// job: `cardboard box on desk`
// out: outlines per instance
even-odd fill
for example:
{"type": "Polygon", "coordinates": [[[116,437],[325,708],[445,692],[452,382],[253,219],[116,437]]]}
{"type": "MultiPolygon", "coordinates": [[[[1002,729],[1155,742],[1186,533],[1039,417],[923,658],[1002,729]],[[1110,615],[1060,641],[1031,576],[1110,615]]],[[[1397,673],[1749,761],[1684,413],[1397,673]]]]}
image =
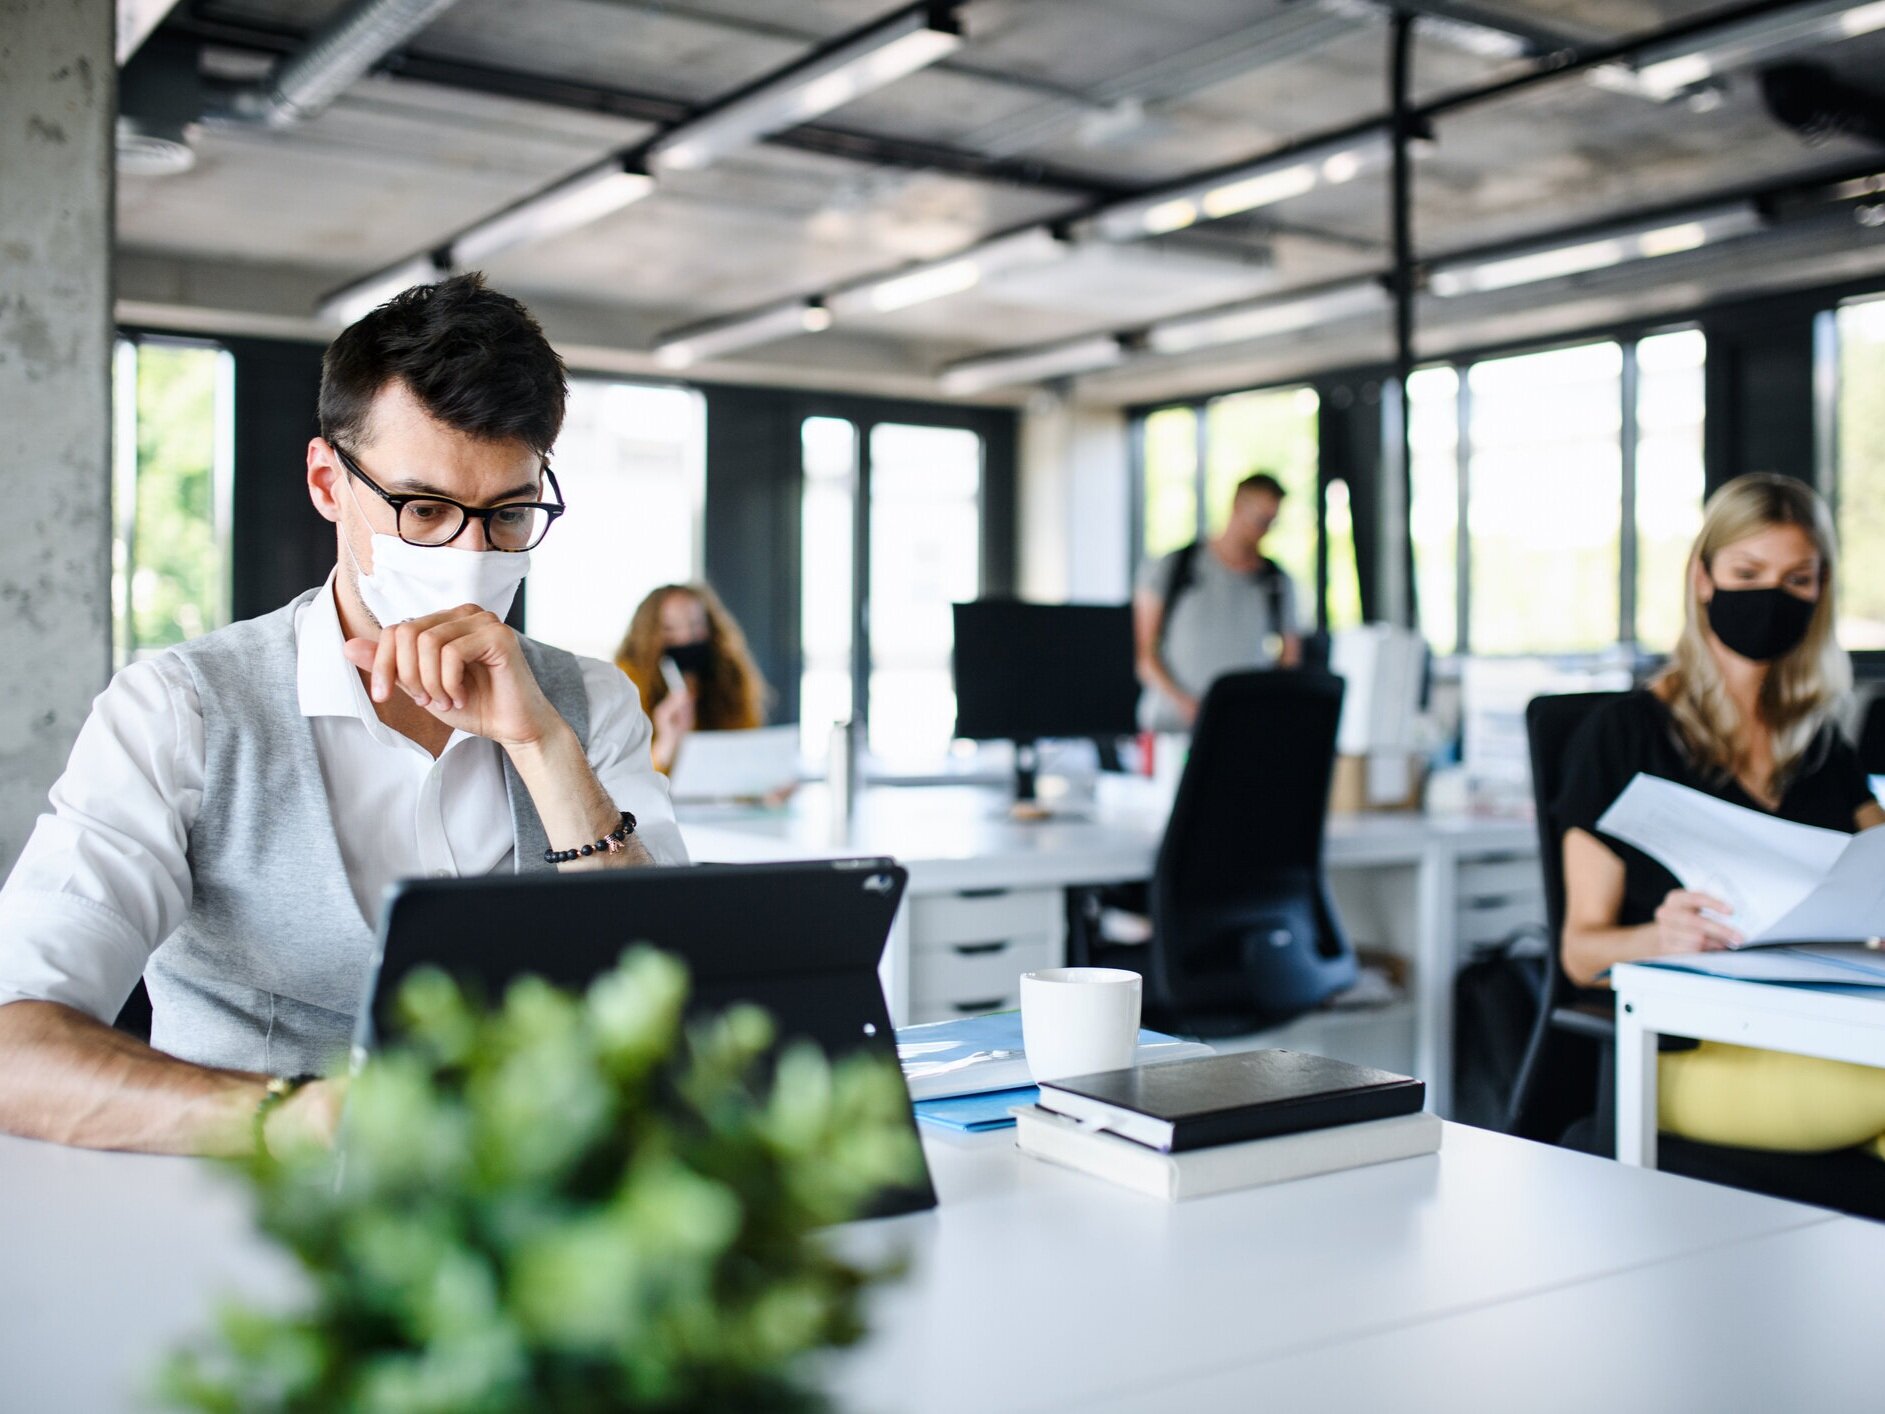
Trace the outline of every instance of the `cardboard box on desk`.
{"type": "Polygon", "coordinates": [[[1337,754],[1332,775],[1329,808],[1330,814],[1348,814],[1379,810],[1419,810],[1425,765],[1417,754],[1408,752],[1378,752],[1365,755],[1337,754]]]}

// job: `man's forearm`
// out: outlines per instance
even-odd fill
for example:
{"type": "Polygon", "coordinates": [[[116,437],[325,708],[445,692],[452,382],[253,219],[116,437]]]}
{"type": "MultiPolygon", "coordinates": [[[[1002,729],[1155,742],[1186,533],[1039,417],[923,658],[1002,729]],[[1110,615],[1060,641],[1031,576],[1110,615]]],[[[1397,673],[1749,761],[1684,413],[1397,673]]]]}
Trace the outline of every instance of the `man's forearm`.
{"type": "MultiPolygon", "coordinates": [[[[565,849],[594,841],[614,828],[619,821],[619,809],[603,789],[574,733],[565,723],[560,732],[529,747],[508,748],[510,758],[533,802],[552,848],[565,849]]],[[[625,851],[600,853],[558,866],[566,872],[653,864],[653,857],[638,838],[631,834],[625,851]]]]}
{"type": "Polygon", "coordinates": [[[1139,679],[1176,703],[1188,700],[1188,695],[1178,685],[1165,666],[1161,658],[1156,655],[1147,655],[1139,660],[1139,679]]]}
{"type": "Polygon", "coordinates": [[[0,1130],[16,1135],[91,1148],[178,1154],[239,1154],[253,1149],[255,1112],[264,1092],[265,1076],[200,1067],[171,1057],[70,1007],[44,1001],[19,1001],[0,1006],[0,1130]]]}

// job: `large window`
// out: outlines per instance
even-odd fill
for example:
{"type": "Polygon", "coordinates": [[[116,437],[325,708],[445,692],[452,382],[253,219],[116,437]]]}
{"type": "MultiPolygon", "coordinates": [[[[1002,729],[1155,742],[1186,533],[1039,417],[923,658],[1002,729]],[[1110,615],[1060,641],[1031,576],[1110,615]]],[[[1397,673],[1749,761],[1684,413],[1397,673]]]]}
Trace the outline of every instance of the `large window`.
{"type": "Polygon", "coordinates": [[[800,687],[801,750],[810,760],[824,759],[832,726],[851,719],[853,712],[854,547],[858,473],[858,434],[853,423],[837,417],[806,418],[801,427],[803,486],[801,512],[802,559],[801,612],[802,669],[800,687]]]}
{"type": "Polygon", "coordinates": [[[1287,492],[1278,521],[1265,542],[1265,549],[1301,587],[1305,606],[1320,602],[1323,621],[1334,628],[1362,621],[1351,504],[1346,481],[1333,479],[1320,499],[1318,395],[1309,387],[1254,390],[1152,411],[1140,423],[1142,484],[1139,551],[1152,558],[1223,529],[1237,482],[1260,470],[1276,476],[1287,492]],[[1319,583],[1321,546],[1326,545],[1326,582],[1319,583]]]}
{"type": "Polygon", "coordinates": [[[1645,338],[1636,344],[1637,386],[1634,494],[1635,538],[1635,620],[1637,645],[1646,651],[1665,653],[1673,648],[1681,630],[1685,611],[1687,558],[1700,528],[1706,491],[1703,448],[1705,336],[1698,330],[1682,330],[1645,338]]]}
{"type": "Polygon", "coordinates": [[[1265,552],[1305,589],[1315,585],[1318,531],[1318,397],[1311,388],[1254,391],[1218,398],[1207,404],[1205,419],[1206,452],[1203,490],[1206,534],[1220,533],[1228,519],[1236,485],[1248,475],[1264,471],[1276,477],[1287,491],[1276,522],[1263,543],[1265,552]]]}
{"type": "Polygon", "coordinates": [[[113,372],[115,417],[113,495],[112,587],[114,661],[118,667],[148,652],[189,640],[229,621],[230,505],[233,455],[233,361],[225,349],[199,342],[147,339],[117,343],[113,372]]]}
{"type": "Polygon", "coordinates": [[[1487,589],[1469,599],[1468,636],[1475,654],[1568,653],[1598,650],[1615,643],[1618,637],[1621,552],[1621,349],[1609,342],[1479,363],[1466,373],[1470,404],[1463,475],[1467,478],[1470,581],[1487,589]]]}
{"type": "Polygon", "coordinates": [[[941,756],[951,742],[955,713],[952,667],[954,602],[976,599],[981,581],[980,524],[982,441],[973,431],[881,423],[871,431],[869,628],[870,634],[869,716],[871,749],[889,762],[919,762],[941,756]]]}
{"type": "Polygon", "coordinates": [[[571,380],[568,411],[552,461],[571,509],[554,525],[545,549],[534,556],[525,598],[526,624],[531,635],[574,652],[612,660],[636,606],[654,587],[698,578],[701,570],[705,416],[701,394],[687,389],[577,378],[571,380]]]}
{"type": "Polygon", "coordinates": [[[1698,330],[1678,330],[1622,344],[1610,341],[1415,372],[1409,384],[1412,494],[1410,516],[1420,628],[1436,652],[1499,656],[1589,654],[1625,645],[1666,652],[1679,632],[1683,610],[1683,563],[1701,519],[1703,499],[1703,381],[1706,341],[1698,330]]]}
{"type": "Polygon", "coordinates": [[[1199,413],[1194,407],[1165,408],[1150,414],[1143,420],[1143,553],[1150,557],[1161,556],[1195,540],[1200,532],[1200,500],[1198,448],[1199,413]]]}
{"type": "Polygon", "coordinates": [[[812,416],[800,425],[803,469],[801,623],[803,664],[800,688],[802,745],[812,759],[823,758],[832,723],[864,715],[871,753],[892,769],[934,769],[948,753],[954,724],[952,603],[977,598],[981,585],[983,446],[981,437],[967,429],[886,422],[861,427],[846,419],[812,416]],[[863,643],[856,640],[859,530],[867,563],[863,643]]]}
{"type": "Polygon", "coordinates": [[[1433,653],[1443,656],[1454,654],[1461,644],[1464,597],[1460,570],[1461,470],[1459,451],[1459,376],[1455,368],[1443,366],[1416,370],[1408,381],[1411,498],[1410,525],[1419,627],[1433,653]]]}
{"type": "Polygon", "coordinates": [[[1847,304],[1835,315],[1838,346],[1838,388],[1835,430],[1834,498],[1841,553],[1838,596],[1840,642],[1849,649],[1885,650],[1885,396],[1885,298],[1847,304]]]}

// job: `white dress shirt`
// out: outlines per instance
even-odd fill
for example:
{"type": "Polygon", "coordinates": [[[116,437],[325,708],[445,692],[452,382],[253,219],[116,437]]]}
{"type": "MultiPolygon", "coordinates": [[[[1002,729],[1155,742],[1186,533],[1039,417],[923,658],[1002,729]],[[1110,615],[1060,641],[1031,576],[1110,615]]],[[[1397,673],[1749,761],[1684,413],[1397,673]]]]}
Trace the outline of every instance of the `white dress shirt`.
{"type": "MultiPolygon", "coordinates": [[[[193,893],[186,846],[202,800],[205,763],[203,719],[190,674],[173,655],[161,654],[124,668],[97,698],[49,801],[0,896],[0,1005],[25,998],[62,1002],[109,1023],[132,991],[150,955],[187,915],[193,893]]],[[[380,897],[393,880],[420,875],[465,876],[510,869],[515,845],[498,744],[455,730],[439,757],[380,722],[358,673],[346,659],[332,578],[295,616],[298,702],[310,724],[349,883],[368,925],[377,924],[380,897]]],[[[687,863],[665,781],[650,764],[651,726],[627,677],[607,661],[579,657],[589,707],[588,758],[606,795],[638,818],[638,834],[659,864],[687,863]]]]}

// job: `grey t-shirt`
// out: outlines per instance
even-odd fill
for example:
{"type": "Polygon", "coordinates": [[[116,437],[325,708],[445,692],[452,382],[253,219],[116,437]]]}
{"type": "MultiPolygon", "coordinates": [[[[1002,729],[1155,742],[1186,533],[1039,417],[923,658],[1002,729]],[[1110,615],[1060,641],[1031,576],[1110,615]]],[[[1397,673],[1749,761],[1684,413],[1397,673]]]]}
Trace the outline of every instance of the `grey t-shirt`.
{"type": "MultiPolygon", "coordinates": [[[[1193,555],[1191,580],[1171,608],[1164,629],[1159,653],[1168,672],[1182,689],[1200,698],[1210,683],[1225,672],[1270,666],[1275,660],[1269,641],[1277,635],[1297,633],[1299,624],[1295,586],[1285,573],[1277,576],[1280,623],[1272,620],[1270,588],[1252,575],[1228,569],[1208,545],[1200,545],[1193,555]]],[[[1139,704],[1139,720],[1143,729],[1158,731],[1186,729],[1171,699],[1148,685],[1139,704]]],[[[1136,591],[1163,603],[1180,550],[1144,563],[1137,578],[1136,591]]]]}

